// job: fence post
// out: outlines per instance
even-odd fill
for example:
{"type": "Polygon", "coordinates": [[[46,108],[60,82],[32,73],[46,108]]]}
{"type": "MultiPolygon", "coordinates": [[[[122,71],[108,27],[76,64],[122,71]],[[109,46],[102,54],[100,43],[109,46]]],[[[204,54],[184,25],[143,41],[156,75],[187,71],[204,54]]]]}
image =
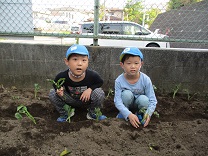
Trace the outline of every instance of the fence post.
{"type": "Polygon", "coordinates": [[[93,46],[98,46],[98,37],[97,39],[98,35],[99,21],[99,0],[94,0],[94,33],[93,42],[93,46]]]}

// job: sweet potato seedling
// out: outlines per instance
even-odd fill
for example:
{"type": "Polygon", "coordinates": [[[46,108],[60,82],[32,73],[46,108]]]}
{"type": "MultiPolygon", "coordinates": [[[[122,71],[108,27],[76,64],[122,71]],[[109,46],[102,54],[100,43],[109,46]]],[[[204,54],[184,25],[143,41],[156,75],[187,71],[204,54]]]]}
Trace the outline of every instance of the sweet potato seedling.
{"type": "Polygon", "coordinates": [[[188,89],[184,89],[184,92],[187,93],[187,99],[188,101],[192,99],[194,96],[198,94],[199,93],[193,93],[195,94],[191,95],[188,89]]]}
{"type": "Polygon", "coordinates": [[[100,116],[102,116],[102,112],[101,112],[100,108],[95,108],[96,120],[97,121],[98,121],[100,116]]]}
{"type": "Polygon", "coordinates": [[[174,99],[176,94],[180,88],[181,87],[181,83],[177,85],[176,85],[174,89],[173,90],[173,99],[174,99]]]}
{"type": "Polygon", "coordinates": [[[33,121],[34,124],[36,124],[36,122],[34,118],[29,112],[27,109],[27,107],[22,104],[18,106],[17,109],[17,113],[16,111],[15,116],[18,120],[22,120],[22,118],[23,118],[21,114],[25,114],[29,119],[33,121]]]}
{"type": "Polygon", "coordinates": [[[60,78],[56,83],[55,81],[51,79],[47,79],[47,81],[48,81],[55,85],[57,89],[60,89],[64,82],[65,82],[65,78],[60,78]]]}
{"type": "Polygon", "coordinates": [[[113,97],[114,93],[114,92],[110,87],[107,95],[106,98],[107,99],[112,95],[113,97]]]}
{"type": "MultiPolygon", "coordinates": [[[[141,108],[138,112],[139,115],[144,114],[143,117],[138,116],[141,123],[144,124],[147,117],[147,114],[145,114],[147,109],[143,107],[144,108],[141,108]]],[[[155,116],[158,118],[159,118],[159,113],[156,111],[154,111],[153,114],[155,116]]]]}
{"type": "Polygon", "coordinates": [[[37,97],[37,95],[41,87],[39,84],[35,83],[34,86],[34,92],[35,100],[37,97]]]}
{"type": "Polygon", "coordinates": [[[65,150],[61,152],[60,156],[65,156],[71,153],[71,151],[69,151],[66,147],[65,150]]]}
{"type": "Polygon", "coordinates": [[[68,118],[65,120],[68,121],[70,124],[71,120],[71,117],[75,110],[75,109],[70,106],[66,104],[65,104],[63,108],[64,108],[65,111],[67,111],[68,118]]]}

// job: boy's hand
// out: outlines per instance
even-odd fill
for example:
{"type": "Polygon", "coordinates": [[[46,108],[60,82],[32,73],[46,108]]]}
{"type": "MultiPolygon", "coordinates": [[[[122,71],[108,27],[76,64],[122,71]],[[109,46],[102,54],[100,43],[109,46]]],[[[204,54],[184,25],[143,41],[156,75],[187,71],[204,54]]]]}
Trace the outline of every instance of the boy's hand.
{"type": "Polygon", "coordinates": [[[56,92],[61,98],[64,94],[64,90],[62,86],[61,88],[56,90],[56,92]]]}
{"type": "Polygon", "coordinates": [[[128,117],[130,122],[133,127],[137,128],[140,126],[138,125],[142,123],[140,123],[138,118],[135,114],[131,113],[128,117]]]}
{"type": "Polygon", "coordinates": [[[80,98],[80,99],[82,102],[86,102],[90,100],[90,97],[92,90],[93,89],[89,88],[83,92],[80,98]]]}

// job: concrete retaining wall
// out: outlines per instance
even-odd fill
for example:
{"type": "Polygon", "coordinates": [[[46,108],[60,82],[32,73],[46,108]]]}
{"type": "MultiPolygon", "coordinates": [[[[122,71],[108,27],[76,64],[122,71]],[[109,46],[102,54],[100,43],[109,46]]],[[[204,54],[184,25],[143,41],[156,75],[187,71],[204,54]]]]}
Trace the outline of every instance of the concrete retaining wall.
{"type": "MultiPolygon", "coordinates": [[[[14,86],[21,88],[34,88],[34,84],[37,83],[43,88],[51,88],[51,84],[46,81],[47,77],[53,79],[57,73],[67,68],[63,60],[68,46],[58,45],[44,45],[38,44],[36,45],[30,44],[0,43],[0,83],[7,87],[14,86]]],[[[208,93],[208,50],[169,49],[164,49],[146,48],[141,50],[144,55],[144,64],[141,70],[151,77],[153,84],[159,89],[165,92],[172,92],[176,85],[182,84],[181,91],[184,89],[188,89],[190,93],[194,93],[198,92],[203,93],[208,93]]],[[[114,88],[114,81],[117,76],[122,73],[122,69],[120,67],[118,58],[123,49],[124,48],[106,47],[87,47],[90,52],[90,61],[89,68],[93,69],[99,72],[105,83],[104,83],[103,87],[106,91],[110,88],[114,88]]]]}

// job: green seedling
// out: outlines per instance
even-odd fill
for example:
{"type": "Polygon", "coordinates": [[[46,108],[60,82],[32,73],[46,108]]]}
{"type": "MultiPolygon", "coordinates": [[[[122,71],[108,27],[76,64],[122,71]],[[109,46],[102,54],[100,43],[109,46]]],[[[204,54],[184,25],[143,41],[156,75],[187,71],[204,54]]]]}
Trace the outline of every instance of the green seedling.
{"type": "Polygon", "coordinates": [[[64,108],[65,111],[67,111],[68,118],[65,120],[68,121],[70,124],[71,120],[71,117],[75,110],[75,109],[70,106],[66,104],[65,104],[63,108],[64,108]]]}
{"type": "Polygon", "coordinates": [[[176,94],[180,88],[181,86],[181,82],[178,86],[177,84],[173,90],[173,99],[174,99],[176,94]]]}
{"type": "Polygon", "coordinates": [[[154,111],[153,114],[155,117],[159,118],[159,113],[156,111],[154,111]]]}
{"type": "Polygon", "coordinates": [[[102,116],[102,112],[101,112],[100,108],[95,108],[96,120],[97,121],[98,121],[100,116],[102,116]]]}
{"type": "MultiPolygon", "coordinates": [[[[147,118],[147,114],[145,114],[146,112],[146,108],[144,107],[140,109],[138,113],[141,114],[141,113],[145,115],[144,116],[141,122],[142,123],[144,123],[147,118]]],[[[153,114],[155,117],[159,118],[159,113],[156,111],[154,111],[153,114]]]]}
{"type": "Polygon", "coordinates": [[[65,147],[64,151],[61,152],[60,156],[65,156],[71,153],[71,151],[70,151],[66,148],[65,147]]]}
{"type": "Polygon", "coordinates": [[[36,122],[34,118],[29,112],[27,109],[27,107],[22,104],[18,106],[17,109],[17,113],[16,111],[15,116],[18,120],[22,120],[22,118],[23,118],[21,114],[25,114],[28,118],[32,120],[35,125],[36,123],[36,122]]]}
{"type": "Polygon", "coordinates": [[[114,92],[110,87],[107,95],[106,98],[108,98],[112,95],[114,95],[114,92]]]}
{"type": "Polygon", "coordinates": [[[191,94],[190,94],[188,89],[184,89],[184,92],[187,93],[187,99],[188,101],[192,99],[194,96],[198,94],[199,93],[194,93],[191,97],[191,94]]]}
{"type": "Polygon", "coordinates": [[[153,87],[154,91],[157,91],[157,88],[154,84],[153,87]]]}
{"type": "Polygon", "coordinates": [[[151,143],[149,144],[149,148],[151,151],[154,150],[158,151],[159,150],[159,146],[151,143]]]}
{"type": "Polygon", "coordinates": [[[76,38],[76,44],[79,44],[79,38],[76,38]]]}
{"type": "Polygon", "coordinates": [[[21,98],[18,96],[12,96],[12,100],[19,100],[21,98]]]}
{"type": "Polygon", "coordinates": [[[35,100],[37,97],[37,95],[41,87],[39,84],[35,83],[34,86],[34,92],[35,100]]]}
{"type": "Polygon", "coordinates": [[[55,81],[51,79],[47,79],[47,81],[48,81],[55,85],[57,89],[60,89],[65,81],[65,78],[60,78],[56,83],[55,81]]]}

